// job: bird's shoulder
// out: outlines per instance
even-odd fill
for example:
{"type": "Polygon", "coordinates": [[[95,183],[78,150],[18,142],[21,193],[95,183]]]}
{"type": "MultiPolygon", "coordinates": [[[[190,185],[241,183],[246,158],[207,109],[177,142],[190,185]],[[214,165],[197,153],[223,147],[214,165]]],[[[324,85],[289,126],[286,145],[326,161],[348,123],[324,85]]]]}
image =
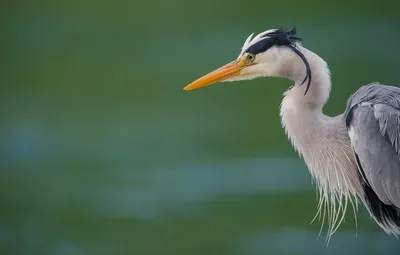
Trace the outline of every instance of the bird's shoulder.
{"type": "Polygon", "coordinates": [[[353,105],[361,103],[380,104],[387,104],[400,109],[400,88],[395,86],[387,85],[382,84],[378,82],[374,82],[369,84],[368,84],[361,87],[352,95],[348,98],[347,105],[349,107],[355,106],[353,105]]]}
{"type": "Polygon", "coordinates": [[[376,83],[372,83],[362,87],[358,90],[349,98],[345,114],[346,125],[348,132],[351,144],[356,160],[364,193],[364,199],[367,206],[374,217],[381,226],[389,233],[400,234],[400,125],[400,88],[376,83]]]}
{"type": "Polygon", "coordinates": [[[395,86],[387,85],[382,84],[378,82],[374,82],[368,84],[361,87],[353,94],[348,98],[347,103],[346,109],[344,114],[346,121],[346,125],[349,126],[349,123],[353,117],[354,110],[361,106],[378,106],[375,108],[379,108],[382,106],[386,106],[395,110],[400,110],[400,88],[395,86]]]}

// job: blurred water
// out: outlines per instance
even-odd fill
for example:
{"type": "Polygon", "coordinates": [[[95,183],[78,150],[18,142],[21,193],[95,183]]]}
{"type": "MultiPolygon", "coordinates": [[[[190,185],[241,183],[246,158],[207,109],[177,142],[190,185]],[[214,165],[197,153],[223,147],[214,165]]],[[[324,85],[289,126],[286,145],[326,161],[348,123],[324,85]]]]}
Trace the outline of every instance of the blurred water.
{"type": "MultiPolygon", "coordinates": [[[[284,193],[289,194],[296,191],[302,191],[309,188],[309,180],[303,173],[293,170],[294,160],[288,159],[254,160],[230,162],[209,162],[205,164],[198,164],[192,163],[187,165],[163,166],[163,171],[152,171],[141,178],[141,186],[124,189],[114,188],[95,191],[92,198],[80,198],[86,201],[92,201],[95,211],[108,214],[112,217],[129,217],[141,219],[156,218],[162,218],[165,211],[179,215],[186,204],[206,203],[211,202],[221,196],[246,195],[265,193],[275,194],[284,193]],[[279,169],[279,173],[271,175],[267,174],[274,169],[279,169]],[[284,178],[290,175],[294,178],[284,178]]],[[[129,176],[120,172],[119,178],[127,180],[129,176]]],[[[200,214],[194,214],[194,218],[198,218],[200,214]]]]}
{"type": "Polygon", "coordinates": [[[244,252],[239,254],[247,254],[251,253],[252,255],[277,253],[288,254],[324,254],[328,255],[335,254],[342,254],[346,255],[357,254],[363,254],[367,255],[378,254],[397,254],[399,250],[398,243],[392,241],[383,233],[367,233],[363,232],[359,233],[339,231],[327,246],[325,238],[317,240],[318,232],[295,229],[282,229],[282,230],[253,237],[246,237],[240,243],[239,248],[235,247],[232,253],[238,250],[244,252]],[[292,243],[301,243],[302,245],[298,246],[288,245],[292,243]]]}
{"type": "Polygon", "coordinates": [[[214,86],[190,93],[181,90],[188,82],[236,57],[244,40],[250,33],[281,26],[296,24],[305,45],[325,58],[332,69],[334,87],[326,112],[332,115],[343,111],[348,95],[361,85],[376,80],[389,84],[398,84],[397,72],[400,56],[396,46],[400,35],[396,32],[400,22],[395,4],[380,2],[379,8],[366,2],[353,11],[346,1],[316,4],[309,2],[291,6],[285,2],[231,1],[229,11],[225,3],[207,1],[150,1],[145,3],[93,1],[82,2],[73,0],[68,2],[46,3],[13,3],[0,11],[0,66],[0,190],[0,254],[231,254],[399,254],[399,241],[382,233],[369,218],[364,209],[360,210],[357,230],[351,210],[345,222],[326,248],[324,231],[318,240],[320,222],[309,224],[316,211],[317,201],[315,188],[303,163],[294,152],[281,127],[278,113],[280,100],[290,81],[272,78],[214,86]]]}

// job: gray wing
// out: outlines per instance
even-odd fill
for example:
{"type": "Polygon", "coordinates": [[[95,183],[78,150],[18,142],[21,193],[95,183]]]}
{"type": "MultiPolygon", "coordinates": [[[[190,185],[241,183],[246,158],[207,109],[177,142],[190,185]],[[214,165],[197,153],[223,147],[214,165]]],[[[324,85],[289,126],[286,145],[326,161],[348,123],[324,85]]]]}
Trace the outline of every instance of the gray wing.
{"type": "Polygon", "coordinates": [[[400,206],[400,152],[399,148],[400,144],[400,88],[373,83],[365,86],[361,88],[349,99],[346,111],[346,121],[352,146],[357,159],[357,163],[365,183],[370,186],[375,194],[385,205],[392,206],[396,213],[400,222],[400,217],[398,214],[400,206]]]}

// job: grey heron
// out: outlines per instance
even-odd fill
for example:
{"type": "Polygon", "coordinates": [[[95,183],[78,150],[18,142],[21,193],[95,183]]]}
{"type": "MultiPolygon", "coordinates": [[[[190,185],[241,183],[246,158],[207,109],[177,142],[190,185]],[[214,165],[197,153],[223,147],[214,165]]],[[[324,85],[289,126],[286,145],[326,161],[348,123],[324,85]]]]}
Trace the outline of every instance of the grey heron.
{"type": "Polygon", "coordinates": [[[294,83],[284,94],[280,109],[280,114],[282,125],[294,148],[305,162],[318,188],[319,194],[318,214],[325,220],[325,214],[329,225],[328,231],[329,237],[335,232],[343,220],[347,208],[350,203],[355,213],[359,200],[363,203],[376,222],[387,234],[400,235],[400,88],[381,84],[377,82],[362,86],[347,100],[347,106],[344,113],[334,117],[324,115],[322,110],[329,97],[331,86],[330,71],[326,62],[315,53],[303,47],[294,27],[290,30],[282,29],[271,29],[257,35],[251,34],[244,43],[238,57],[233,61],[198,79],[186,86],[184,90],[191,90],[210,85],[214,83],[252,79],[259,77],[281,77],[291,79],[294,83]]]}

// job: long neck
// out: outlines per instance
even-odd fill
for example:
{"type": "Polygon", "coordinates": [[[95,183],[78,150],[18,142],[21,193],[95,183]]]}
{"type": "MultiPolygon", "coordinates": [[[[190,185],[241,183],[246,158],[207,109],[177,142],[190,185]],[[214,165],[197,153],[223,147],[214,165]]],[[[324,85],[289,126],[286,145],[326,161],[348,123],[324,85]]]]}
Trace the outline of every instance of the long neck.
{"type": "Polygon", "coordinates": [[[330,71],[326,62],[316,54],[309,50],[300,46],[298,46],[299,51],[304,55],[310,65],[311,73],[311,83],[307,94],[305,94],[307,86],[308,80],[303,83],[306,73],[306,68],[304,63],[299,56],[291,51],[285,51],[284,56],[284,60],[281,64],[284,66],[282,75],[294,81],[295,83],[293,87],[285,94],[287,98],[294,98],[297,104],[307,108],[312,108],[316,110],[321,110],[329,97],[331,86],[330,71]]]}
{"type": "Polygon", "coordinates": [[[292,54],[293,59],[287,58],[289,64],[284,73],[288,78],[294,80],[295,84],[287,91],[281,105],[281,113],[282,124],[294,147],[304,159],[320,190],[322,200],[341,200],[344,196],[346,203],[348,198],[360,194],[361,188],[359,187],[356,166],[352,152],[350,143],[343,116],[329,117],[323,114],[322,109],[328,98],[331,84],[330,79],[330,73],[325,61],[312,52],[299,46],[301,52],[304,54],[310,65],[312,73],[312,81],[308,92],[305,96],[306,83],[301,85],[306,73],[304,64],[297,55],[292,54]]]}
{"type": "MultiPolygon", "coordinates": [[[[314,144],[314,139],[322,137],[331,137],[326,135],[327,129],[331,132],[336,132],[335,130],[330,130],[330,125],[333,119],[323,114],[322,109],[329,96],[331,84],[329,69],[325,61],[314,53],[302,47],[298,48],[302,52],[309,63],[312,75],[311,83],[308,91],[305,95],[307,80],[303,85],[302,83],[306,74],[306,69],[304,64],[300,58],[295,54],[290,51],[285,58],[286,63],[284,73],[287,77],[293,80],[295,84],[284,94],[284,98],[281,105],[281,115],[282,123],[287,133],[295,148],[304,156],[310,146],[314,144]]],[[[340,120],[336,118],[336,125],[340,125],[340,120]]],[[[344,128],[336,131],[339,132],[345,132],[344,128]]]]}

